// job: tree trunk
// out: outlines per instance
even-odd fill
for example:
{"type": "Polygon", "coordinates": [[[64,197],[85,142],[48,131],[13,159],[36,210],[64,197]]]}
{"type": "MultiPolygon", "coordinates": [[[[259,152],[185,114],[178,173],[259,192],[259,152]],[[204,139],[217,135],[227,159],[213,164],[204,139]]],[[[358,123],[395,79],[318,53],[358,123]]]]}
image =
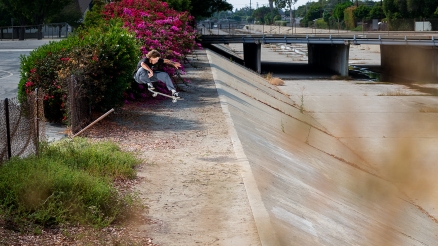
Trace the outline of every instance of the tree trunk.
{"type": "Polygon", "coordinates": [[[273,10],[273,4],[274,0],[269,0],[269,5],[271,10],[273,10]]]}

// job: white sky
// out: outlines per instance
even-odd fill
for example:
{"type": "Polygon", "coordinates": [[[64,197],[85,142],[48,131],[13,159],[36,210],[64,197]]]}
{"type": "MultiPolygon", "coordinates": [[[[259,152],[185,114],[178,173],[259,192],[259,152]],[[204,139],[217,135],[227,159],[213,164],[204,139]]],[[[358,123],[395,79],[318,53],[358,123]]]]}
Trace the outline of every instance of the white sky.
{"type": "MultiPolygon", "coordinates": [[[[259,7],[265,6],[269,6],[269,1],[267,0],[225,0],[229,3],[233,5],[233,10],[234,12],[236,8],[240,9],[246,7],[246,6],[249,7],[251,2],[251,8],[253,9],[257,9],[257,3],[259,7]]],[[[312,0],[298,0],[296,4],[293,6],[296,8],[300,6],[305,4],[307,2],[312,0]]],[[[315,1],[317,0],[313,0],[315,1]]]]}

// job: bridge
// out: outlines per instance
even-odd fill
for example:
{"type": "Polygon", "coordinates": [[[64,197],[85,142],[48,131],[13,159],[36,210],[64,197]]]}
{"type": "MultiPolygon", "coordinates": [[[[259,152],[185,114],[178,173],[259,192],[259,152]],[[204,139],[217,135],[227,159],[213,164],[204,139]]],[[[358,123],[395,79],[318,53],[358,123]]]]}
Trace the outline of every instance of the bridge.
{"type": "Polygon", "coordinates": [[[226,33],[222,35],[201,35],[200,40],[203,46],[207,47],[216,44],[242,43],[244,56],[243,62],[245,66],[261,74],[261,45],[274,43],[297,44],[307,44],[308,48],[308,64],[323,69],[328,69],[342,76],[348,76],[348,67],[349,51],[350,45],[380,45],[381,61],[381,67],[388,75],[395,74],[400,76],[407,75],[412,78],[431,80],[436,80],[438,76],[438,34],[433,32],[380,32],[373,32],[369,33],[352,33],[330,34],[311,34],[279,35],[272,34],[268,35],[260,35],[256,34],[230,35],[226,33]]]}

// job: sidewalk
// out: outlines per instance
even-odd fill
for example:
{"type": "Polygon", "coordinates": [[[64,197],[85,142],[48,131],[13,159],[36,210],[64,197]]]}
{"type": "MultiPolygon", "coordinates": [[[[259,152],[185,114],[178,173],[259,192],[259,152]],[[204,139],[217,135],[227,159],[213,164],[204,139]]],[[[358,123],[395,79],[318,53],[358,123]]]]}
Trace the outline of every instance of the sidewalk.
{"type": "Polygon", "coordinates": [[[138,172],[139,180],[136,189],[149,211],[130,226],[133,237],[153,237],[153,242],[162,245],[255,245],[260,245],[260,241],[242,176],[240,162],[234,150],[227,126],[227,120],[222,111],[206,52],[197,50],[194,55],[188,57],[192,66],[185,64],[187,73],[184,77],[191,80],[191,86],[182,90],[180,96],[184,99],[173,104],[171,99],[149,97],[143,102],[128,104],[91,128],[84,135],[97,140],[111,140],[120,144],[124,150],[136,152],[145,161],[138,172]]]}

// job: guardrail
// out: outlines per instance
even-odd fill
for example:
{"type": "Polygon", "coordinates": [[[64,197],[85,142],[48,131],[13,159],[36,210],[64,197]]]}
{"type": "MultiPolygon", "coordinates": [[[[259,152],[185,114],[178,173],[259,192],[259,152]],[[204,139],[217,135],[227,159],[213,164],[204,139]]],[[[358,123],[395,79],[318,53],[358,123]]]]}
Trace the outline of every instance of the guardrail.
{"type": "Polygon", "coordinates": [[[438,19],[399,19],[385,22],[380,22],[376,20],[368,20],[357,21],[355,28],[348,29],[345,23],[332,20],[327,23],[325,22],[312,21],[303,26],[303,23],[294,23],[286,26],[278,24],[277,25],[255,24],[242,23],[230,21],[212,22],[203,22],[198,25],[198,33],[201,35],[235,35],[250,34],[283,35],[310,34],[328,33],[331,34],[352,32],[353,33],[367,33],[374,32],[383,35],[387,34],[390,35],[395,32],[412,32],[412,34],[417,33],[428,33],[434,35],[438,30],[438,19]]]}
{"type": "Polygon", "coordinates": [[[342,34],[308,34],[286,35],[237,35],[202,35],[199,41],[203,44],[218,44],[241,43],[258,43],[262,44],[279,43],[292,44],[290,43],[311,44],[351,44],[358,45],[362,44],[377,45],[401,45],[424,46],[438,46],[438,36],[422,35],[412,36],[408,36],[409,33],[399,33],[396,35],[380,35],[373,33],[360,34],[348,33],[342,34]]]}

